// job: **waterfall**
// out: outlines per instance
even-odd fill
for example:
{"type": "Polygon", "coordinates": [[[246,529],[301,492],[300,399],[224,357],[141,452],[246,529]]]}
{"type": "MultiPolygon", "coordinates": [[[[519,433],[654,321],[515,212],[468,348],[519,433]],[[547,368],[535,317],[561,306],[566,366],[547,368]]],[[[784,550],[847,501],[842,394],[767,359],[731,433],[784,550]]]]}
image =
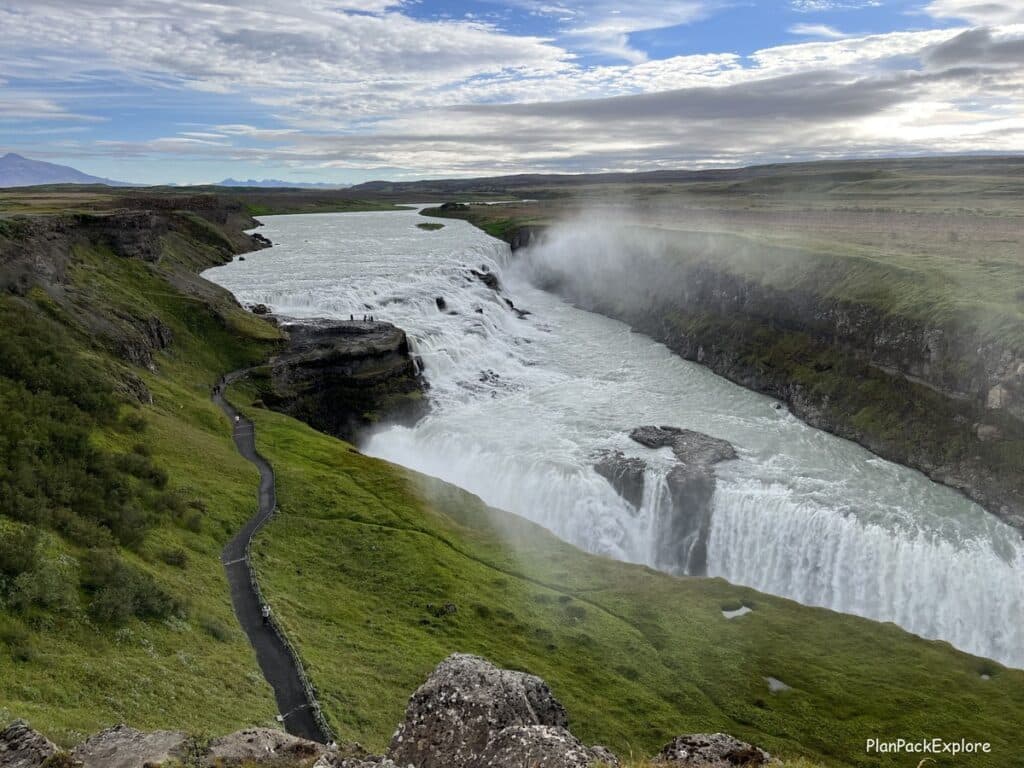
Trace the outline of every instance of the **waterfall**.
{"type": "Polygon", "coordinates": [[[774,409],[769,399],[732,384],[614,321],[580,310],[531,284],[531,273],[509,257],[508,247],[457,220],[436,232],[419,231],[415,212],[268,217],[264,232],[276,246],[206,273],[244,302],[268,304],[275,312],[301,318],[371,313],[406,330],[429,383],[430,412],[414,427],[385,427],[366,439],[363,451],[460,485],[493,505],[531,519],[583,549],[677,573],[689,572],[699,548],[708,574],[805,603],[895,623],[911,631],[1008,664],[1024,666],[1024,546],[1018,533],[954,492],[774,409]],[[740,459],[718,465],[707,540],[666,536],[677,516],[667,478],[675,460],[668,449],[650,450],[629,440],[628,430],[644,424],[672,424],[732,441],[740,459]],[[594,467],[597,457],[608,450],[645,461],[643,492],[638,504],[627,501],[594,467]],[[494,291],[480,276],[496,275],[502,290],[494,291]]]}

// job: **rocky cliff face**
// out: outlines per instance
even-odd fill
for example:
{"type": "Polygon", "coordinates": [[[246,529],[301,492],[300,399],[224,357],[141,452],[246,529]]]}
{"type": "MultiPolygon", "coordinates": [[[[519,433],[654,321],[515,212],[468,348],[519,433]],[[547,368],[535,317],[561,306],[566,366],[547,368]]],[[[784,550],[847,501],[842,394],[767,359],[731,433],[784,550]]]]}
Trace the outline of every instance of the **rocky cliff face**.
{"type": "MultiPolygon", "coordinates": [[[[707,570],[707,543],[710,532],[713,498],[716,482],[714,467],[719,462],[738,458],[734,447],[726,441],[694,431],[667,426],[642,426],[631,431],[630,438],[648,448],[671,448],[678,463],[669,472],[665,480],[668,489],[669,510],[656,521],[654,564],[659,570],[676,574],[705,575],[707,570]]],[[[644,501],[648,467],[643,459],[624,456],[620,451],[599,457],[594,469],[607,479],[621,496],[636,508],[644,501]]]]}
{"type": "MultiPolygon", "coordinates": [[[[958,489],[1011,524],[1024,529],[1024,379],[1024,349],[988,339],[968,327],[938,327],[875,307],[795,290],[779,290],[707,262],[685,263],[655,255],[630,260],[594,266],[600,272],[583,279],[549,266],[536,275],[545,287],[589,310],[622,320],[688,358],[742,385],[784,400],[795,414],[811,424],[857,442],[886,458],[921,470],[935,480],[958,489]]],[[[506,238],[516,246],[540,236],[533,227],[529,233],[513,231],[506,238]]]]}
{"type": "Polygon", "coordinates": [[[385,419],[402,423],[413,422],[421,416],[426,406],[417,361],[411,356],[405,332],[388,323],[368,321],[341,322],[322,320],[299,323],[283,322],[279,326],[288,336],[287,349],[273,359],[269,367],[269,386],[262,397],[266,405],[299,419],[321,431],[351,441],[360,433],[385,419]]]}
{"type": "Polygon", "coordinates": [[[155,355],[173,345],[174,333],[155,313],[138,314],[107,296],[88,292],[103,290],[86,280],[75,280],[74,269],[82,272],[89,259],[122,259],[142,262],[150,269],[162,271],[170,282],[188,294],[210,298],[215,290],[195,275],[203,269],[227,262],[236,254],[269,246],[265,238],[243,234],[242,229],[258,226],[240,207],[211,197],[165,199],[155,198],[126,199],[127,209],[101,213],[0,217],[0,292],[22,297],[34,290],[43,293],[89,336],[98,340],[125,362],[156,371],[155,355]],[[163,262],[168,249],[173,249],[178,263],[171,266],[163,262]]]}
{"type": "MultiPolygon", "coordinates": [[[[0,768],[42,768],[53,765],[84,768],[155,768],[182,764],[216,768],[240,766],[272,768],[501,768],[524,765],[533,768],[619,768],[619,758],[602,746],[585,746],[569,729],[567,712],[542,679],[526,673],[504,670],[479,657],[455,653],[441,663],[410,699],[403,721],[396,730],[386,755],[370,755],[355,743],[322,745],[267,728],[252,728],[206,742],[177,731],[142,732],[120,724],[91,737],[68,753],[61,753],[52,743],[19,720],[0,732],[0,768]]],[[[771,762],[768,753],[725,734],[692,734],[676,737],[656,757],[654,762],[667,768],[755,768],[771,762]]]]}

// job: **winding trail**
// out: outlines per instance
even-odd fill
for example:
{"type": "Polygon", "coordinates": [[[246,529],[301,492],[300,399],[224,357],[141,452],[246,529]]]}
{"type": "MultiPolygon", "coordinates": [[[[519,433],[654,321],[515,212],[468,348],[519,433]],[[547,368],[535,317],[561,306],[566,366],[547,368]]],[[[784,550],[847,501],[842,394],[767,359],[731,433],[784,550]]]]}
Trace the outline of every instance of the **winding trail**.
{"type": "Polygon", "coordinates": [[[213,390],[212,399],[228,417],[233,427],[234,442],[240,454],[256,466],[260,474],[257,511],[225,546],[221,555],[229,584],[234,611],[255,650],[261,671],[273,690],[284,727],[290,734],[322,743],[331,742],[331,736],[298,658],[275,620],[264,623],[261,615],[262,595],[249,559],[249,550],[253,536],[274,514],[276,507],[276,485],[272,467],[256,450],[254,424],[237,411],[224,397],[224,391],[229,384],[246,374],[246,369],[227,374],[213,390]]]}

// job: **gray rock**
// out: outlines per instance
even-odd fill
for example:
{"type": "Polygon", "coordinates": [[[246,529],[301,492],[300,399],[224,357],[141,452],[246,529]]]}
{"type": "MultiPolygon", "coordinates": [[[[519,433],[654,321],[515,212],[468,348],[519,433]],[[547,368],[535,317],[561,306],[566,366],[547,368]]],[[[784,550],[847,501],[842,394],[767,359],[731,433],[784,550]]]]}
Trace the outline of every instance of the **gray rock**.
{"type": "Polygon", "coordinates": [[[472,768],[505,768],[509,766],[529,766],[533,768],[590,768],[597,765],[618,766],[618,760],[603,748],[592,749],[585,746],[564,727],[533,725],[529,726],[512,726],[499,731],[488,743],[482,752],[467,764],[472,768]]]}
{"type": "Polygon", "coordinates": [[[387,756],[401,765],[413,764],[419,768],[468,768],[483,751],[494,736],[504,729],[514,726],[544,725],[565,728],[568,724],[567,714],[543,680],[530,674],[499,669],[484,659],[466,654],[454,654],[442,662],[410,699],[404,720],[392,738],[387,756]]]}
{"type": "Polygon", "coordinates": [[[39,768],[46,760],[59,752],[58,748],[45,737],[33,729],[23,720],[16,720],[0,732],[0,768],[39,768]]]}
{"type": "Polygon", "coordinates": [[[387,419],[405,424],[413,424],[425,411],[424,384],[417,364],[410,353],[406,333],[389,323],[369,321],[338,321],[313,319],[300,323],[283,321],[278,324],[289,336],[288,347],[271,361],[271,389],[264,393],[263,400],[270,409],[283,412],[319,430],[353,442],[360,432],[387,419]]]}
{"type": "Polygon", "coordinates": [[[728,441],[710,436],[696,431],[666,426],[642,426],[632,430],[629,435],[634,441],[651,448],[671,447],[677,458],[682,462],[689,464],[697,464],[712,465],[721,461],[735,459],[737,456],[734,448],[728,441]]]}
{"type": "Polygon", "coordinates": [[[334,754],[326,754],[320,758],[313,764],[312,768],[406,768],[403,766],[399,766],[389,758],[378,756],[350,757],[344,757],[334,754]]]}
{"type": "Polygon", "coordinates": [[[208,767],[235,766],[245,764],[287,760],[298,765],[305,761],[310,763],[327,753],[327,747],[321,744],[294,736],[283,731],[269,728],[250,728],[216,739],[211,743],[203,761],[208,767]]]}
{"type": "Polygon", "coordinates": [[[739,766],[758,766],[767,765],[771,759],[769,753],[724,733],[714,734],[695,734],[678,736],[662,749],[653,762],[657,764],[681,768],[735,768],[739,766]]]}
{"type": "Polygon", "coordinates": [[[488,271],[471,270],[471,273],[481,282],[489,288],[496,291],[500,291],[500,283],[496,275],[488,271]]]}
{"type": "Polygon", "coordinates": [[[189,741],[187,734],[177,731],[159,731],[143,732],[122,724],[102,731],[76,747],[72,753],[72,758],[80,762],[83,768],[144,768],[161,765],[174,760],[180,760],[187,754],[189,741]]]}
{"type": "Polygon", "coordinates": [[[713,466],[721,461],[735,459],[737,455],[733,446],[727,441],[691,430],[667,426],[642,426],[631,431],[630,436],[633,440],[649,448],[670,447],[680,463],[668,473],[667,482],[672,503],[672,514],[659,517],[655,522],[657,529],[654,539],[658,544],[654,563],[657,568],[676,574],[705,575],[707,570],[707,541],[710,531],[712,509],[711,505],[716,483],[713,466]]]}
{"type": "Polygon", "coordinates": [[[595,464],[594,468],[596,472],[607,479],[615,489],[624,499],[635,507],[640,507],[643,500],[645,481],[646,464],[642,459],[627,457],[620,451],[604,453],[595,464]]]}

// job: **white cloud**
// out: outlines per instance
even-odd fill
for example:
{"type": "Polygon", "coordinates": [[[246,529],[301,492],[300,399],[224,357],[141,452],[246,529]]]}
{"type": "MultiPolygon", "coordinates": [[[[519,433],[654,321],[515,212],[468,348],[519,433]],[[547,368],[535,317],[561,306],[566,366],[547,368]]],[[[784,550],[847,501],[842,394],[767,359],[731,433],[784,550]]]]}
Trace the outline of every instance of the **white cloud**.
{"type": "Polygon", "coordinates": [[[103,122],[102,118],[70,112],[63,106],[48,98],[27,94],[13,94],[7,95],[0,95],[0,121],[9,122],[25,122],[37,120],[50,120],[92,122],[103,122]]]}
{"type": "Polygon", "coordinates": [[[857,10],[869,7],[876,7],[881,5],[881,0],[792,0],[790,7],[797,12],[812,13],[816,12],[857,10]]]}
{"type": "MultiPolygon", "coordinates": [[[[177,119],[194,121],[162,130],[154,139],[68,146],[65,153],[244,161],[297,168],[397,168],[421,175],[469,174],[547,170],[642,169],[903,151],[1015,150],[1024,145],[1024,27],[940,29],[849,37],[823,24],[800,24],[791,31],[822,39],[762,49],[745,57],[727,50],[645,61],[628,44],[631,33],[686,23],[713,7],[710,3],[639,0],[628,7],[603,1],[519,2],[530,11],[560,20],[559,40],[513,35],[490,24],[464,20],[422,21],[405,16],[403,4],[385,0],[292,0],[122,0],[114,7],[106,0],[6,0],[0,11],[5,40],[0,76],[41,85],[29,94],[6,89],[0,99],[0,120],[81,119],[83,87],[110,81],[141,86],[171,103],[194,104],[197,92],[225,94],[249,107],[242,116],[195,124],[198,113],[185,111],[177,119]],[[565,47],[565,43],[617,51],[621,64],[587,67],[565,47]]],[[[960,14],[968,3],[938,0],[928,7],[956,5],[960,14]]]]}
{"type": "Polygon", "coordinates": [[[814,24],[800,23],[790,27],[788,31],[792,34],[804,36],[815,37],[830,39],[843,39],[850,36],[834,28],[824,24],[814,24]]]}
{"type": "Polygon", "coordinates": [[[515,4],[526,8],[539,15],[553,16],[561,21],[564,35],[587,51],[605,54],[634,64],[647,61],[647,54],[631,45],[628,37],[635,33],[669,28],[690,23],[705,17],[721,4],[721,0],[636,0],[628,4],[606,0],[572,0],[559,4],[550,4],[537,0],[513,0],[515,4]]]}
{"type": "Polygon", "coordinates": [[[972,24],[991,26],[1024,23],[1024,4],[1019,0],[933,0],[925,8],[925,12],[936,18],[949,18],[966,21],[972,24]]]}

